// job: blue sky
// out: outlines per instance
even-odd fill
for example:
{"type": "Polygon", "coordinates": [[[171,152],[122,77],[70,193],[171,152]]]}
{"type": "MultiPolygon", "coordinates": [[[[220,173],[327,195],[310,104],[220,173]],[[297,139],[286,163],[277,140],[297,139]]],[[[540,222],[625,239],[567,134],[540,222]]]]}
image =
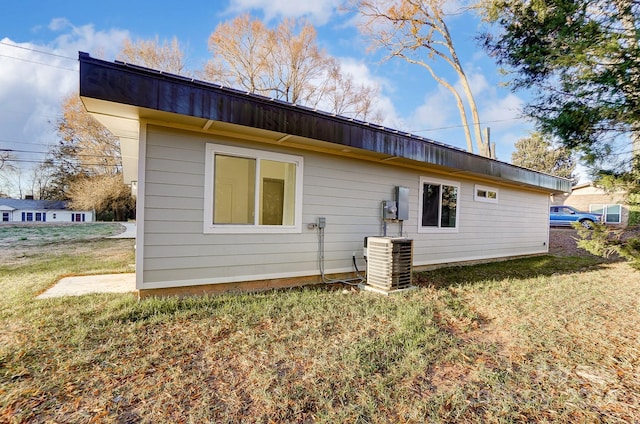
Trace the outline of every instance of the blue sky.
{"type": "MultiPolygon", "coordinates": [[[[465,148],[465,141],[452,95],[430,78],[426,70],[397,59],[381,63],[382,52],[368,52],[368,42],[354,27],[354,16],[338,10],[341,0],[297,0],[167,1],[143,2],[115,0],[96,2],[68,0],[21,0],[4,3],[0,20],[0,148],[27,151],[34,153],[16,152],[19,158],[36,162],[44,157],[47,146],[56,142],[55,122],[60,115],[60,105],[63,98],[78,88],[77,51],[85,51],[94,56],[113,60],[124,39],[170,39],[175,36],[185,49],[189,68],[199,70],[208,59],[207,39],[218,23],[232,19],[239,14],[247,12],[275,27],[284,17],[304,17],[314,24],[318,33],[318,43],[331,55],[339,59],[344,70],[363,83],[376,84],[381,88],[376,104],[383,113],[385,125],[424,136],[456,147],[465,148]]],[[[514,143],[529,133],[531,125],[518,117],[523,99],[502,86],[497,66],[480,48],[474,39],[481,27],[478,18],[467,14],[450,21],[450,29],[478,102],[481,121],[491,128],[492,141],[496,142],[498,159],[509,163],[514,143]]],[[[457,79],[445,68],[442,73],[454,84],[457,79]]]]}

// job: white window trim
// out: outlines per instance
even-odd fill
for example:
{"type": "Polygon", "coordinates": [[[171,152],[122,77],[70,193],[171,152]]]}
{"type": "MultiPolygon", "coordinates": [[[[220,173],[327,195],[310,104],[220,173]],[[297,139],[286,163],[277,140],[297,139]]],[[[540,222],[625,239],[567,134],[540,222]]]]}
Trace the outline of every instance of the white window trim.
{"type": "Polygon", "coordinates": [[[495,188],[487,186],[479,185],[475,185],[474,190],[474,201],[484,202],[491,203],[498,203],[499,195],[499,190],[495,188]],[[480,190],[487,192],[493,192],[496,194],[495,198],[485,197],[478,196],[478,191],[480,190]]]}
{"type": "Polygon", "coordinates": [[[207,234],[215,233],[220,234],[256,234],[279,233],[302,233],[303,157],[272,152],[211,143],[206,143],[204,198],[204,209],[203,232],[207,234]],[[223,224],[213,224],[214,172],[214,157],[216,153],[239,157],[271,160],[296,164],[296,175],[294,225],[245,225],[223,224]]]}
{"type": "MultiPolygon", "coordinates": [[[[459,218],[460,214],[461,196],[461,187],[459,182],[428,177],[420,177],[420,183],[418,193],[419,193],[418,204],[418,217],[417,221],[418,227],[417,229],[418,233],[458,233],[460,224],[459,218]],[[452,186],[457,188],[456,222],[456,226],[452,228],[432,227],[423,227],[422,224],[423,202],[424,183],[452,186]]],[[[440,222],[441,204],[440,207],[438,222],[440,222]]]]}
{"type": "Polygon", "coordinates": [[[594,213],[592,209],[597,209],[594,207],[601,206],[602,208],[603,220],[602,222],[610,224],[618,224],[622,223],[622,214],[623,210],[622,205],[618,204],[590,204],[589,207],[589,212],[594,213]],[[619,207],[618,220],[619,221],[607,221],[608,210],[609,206],[615,206],[619,207]]]}

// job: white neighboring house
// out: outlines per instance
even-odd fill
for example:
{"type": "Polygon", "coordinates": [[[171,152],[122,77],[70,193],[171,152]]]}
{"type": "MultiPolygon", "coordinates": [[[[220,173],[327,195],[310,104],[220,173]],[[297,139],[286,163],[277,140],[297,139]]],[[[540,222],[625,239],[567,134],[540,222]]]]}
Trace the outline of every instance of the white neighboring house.
{"type": "Polygon", "coordinates": [[[0,223],[15,222],[41,222],[45,223],[78,222],[94,222],[94,215],[93,211],[82,211],[70,210],[66,208],[66,202],[62,201],[0,198],[0,223]]]}
{"type": "Polygon", "coordinates": [[[416,135],[190,79],[122,63],[99,60],[80,53],[80,95],[86,109],[120,139],[125,183],[137,181],[136,287],[140,296],[199,294],[210,292],[263,289],[322,282],[325,275],[339,276],[365,269],[363,246],[365,237],[402,236],[414,241],[410,261],[415,270],[445,264],[496,260],[548,253],[550,195],[571,191],[571,181],[472,154],[416,135]]]}

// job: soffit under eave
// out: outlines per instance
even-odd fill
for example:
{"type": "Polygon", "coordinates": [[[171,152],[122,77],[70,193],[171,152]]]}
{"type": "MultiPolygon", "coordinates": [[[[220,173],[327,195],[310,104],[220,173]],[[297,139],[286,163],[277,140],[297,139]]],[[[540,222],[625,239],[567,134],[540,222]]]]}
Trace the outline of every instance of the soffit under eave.
{"type": "Polygon", "coordinates": [[[137,180],[138,156],[138,119],[132,119],[133,114],[143,116],[145,121],[152,124],[215,135],[303,150],[312,151],[384,164],[428,172],[434,172],[446,177],[458,176],[476,181],[506,185],[547,193],[564,193],[562,189],[555,190],[532,184],[506,180],[497,176],[493,176],[397,156],[392,156],[379,152],[298,136],[285,134],[223,122],[179,115],[173,113],[122,105],[122,111],[118,112],[117,104],[93,99],[89,103],[94,116],[114,133],[126,136],[120,136],[124,178],[126,183],[137,180]],[[105,114],[104,112],[113,113],[122,113],[126,118],[105,114]],[[136,138],[127,137],[135,134],[136,138]]]}
{"type": "Polygon", "coordinates": [[[128,184],[138,180],[138,162],[139,140],[139,122],[136,108],[119,105],[115,103],[86,98],[81,98],[87,110],[94,118],[108,129],[113,135],[119,139],[122,165],[123,183],[128,184]]]}

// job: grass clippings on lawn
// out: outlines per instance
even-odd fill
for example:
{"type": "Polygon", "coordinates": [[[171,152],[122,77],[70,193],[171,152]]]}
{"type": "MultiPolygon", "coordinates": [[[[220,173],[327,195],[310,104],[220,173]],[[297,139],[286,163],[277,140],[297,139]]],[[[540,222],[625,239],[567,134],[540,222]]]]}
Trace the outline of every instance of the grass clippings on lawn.
{"type": "Polygon", "coordinates": [[[133,260],[132,240],[79,241],[70,255],[47,253],[29,256],[27,262],[0,266],[0,320],[0,422],[478,422],[637,422],[640,418],[640,274],[623,263],[604,263],[593,257],[542,257],[421,273],[416,280],[420,289],[389,298],[346,288],[318,287],[213,297],[136,300],[131,294],[107,294],[43,300],[33,298],[63,274],[86,272],[122,272],[133,260]],[[118,253],[113,256],[96,254],[95,250],[118,253]]]}

